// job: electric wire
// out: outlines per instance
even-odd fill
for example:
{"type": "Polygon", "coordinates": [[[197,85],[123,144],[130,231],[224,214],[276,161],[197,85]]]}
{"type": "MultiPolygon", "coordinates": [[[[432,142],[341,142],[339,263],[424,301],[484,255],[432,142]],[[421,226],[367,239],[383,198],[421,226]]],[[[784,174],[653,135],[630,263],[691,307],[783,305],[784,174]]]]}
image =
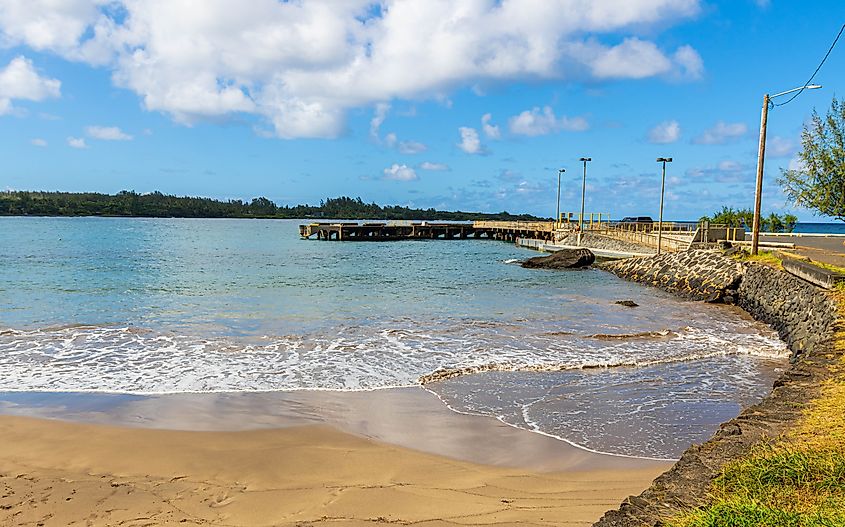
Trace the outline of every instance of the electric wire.
{"type": "Polygon", "coordinates": [[[772,103],[772,105],[778,107],[783,106],[791,102],[801,94],[813,80],[830,55],[835,46],[845,30],[845,24],[843,24],[839,32],[822,60],[809,79],[794,95],[784,102],[776,104],[772,103]]]}

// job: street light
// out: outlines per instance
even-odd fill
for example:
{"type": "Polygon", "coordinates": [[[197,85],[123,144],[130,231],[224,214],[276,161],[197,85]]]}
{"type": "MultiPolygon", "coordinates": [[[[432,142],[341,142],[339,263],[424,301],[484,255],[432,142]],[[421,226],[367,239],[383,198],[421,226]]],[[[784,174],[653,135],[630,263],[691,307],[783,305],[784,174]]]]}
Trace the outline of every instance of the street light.
{"type": "Polygon", "coordinates": [[[577,243],[580,247],[581,243],[581,238],[583,230],[584,225],[585,203],[585,191],[586,179],[587,163],[593,159],[587,157],[583,157],[578,160],[583,162],[583,169],[582,192],[581,208],[579,220],[579,229],[577,239],[577,243]]]}
{"type": "Polygon", "coordinates": [[[806,85],[772,95],[766,94],[764,96],[761,119],[756,180],[755,202],[752,231],[752,255],[757,255],[758,253],[760,222],[762,184],[766,141],[767,119],[769,107],[772,104],[771,99],[798,91],[802,91],[806,89],[818,89],[822,87],[821,85],[806,85]]]}
{"type": "Polygon", "coordinates": [[[659,157],[656,161],[658,162],[662,162],[662,174],[661,191],[659,215],[658,234],[658,247],[657,254],[661,254],[662,242],[662,221],[663,217],[664,195],[665,186],[666,164],[668,162],[673,162],[672,158],[659,157]]]}
{"type": "Polygon", "coordinates": [[[561,176],[566,170],[562,168],[558,170],[558,179],[557,202],[555,224],[556,228],[560,227],[559,223],[560,221],[560,204],[561,182],[561,176]]]}

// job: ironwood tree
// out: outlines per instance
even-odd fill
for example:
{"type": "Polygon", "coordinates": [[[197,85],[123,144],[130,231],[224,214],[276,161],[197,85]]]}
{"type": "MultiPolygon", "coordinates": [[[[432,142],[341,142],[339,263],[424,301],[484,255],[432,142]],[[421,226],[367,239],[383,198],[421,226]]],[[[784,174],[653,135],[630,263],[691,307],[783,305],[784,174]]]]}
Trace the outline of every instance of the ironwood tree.
{"type": "Polygon", "coordinates": [[[782,174],[778,181],[790,201],[796,205],[810,209],[822,215],[845,221],[845,102],[834,97],[830,107],[823,118],[814,111],[811,119],[804,127],[802,133],[802,148],[798,155],[801,167],[790,170],[782,170],[782,174]]]}

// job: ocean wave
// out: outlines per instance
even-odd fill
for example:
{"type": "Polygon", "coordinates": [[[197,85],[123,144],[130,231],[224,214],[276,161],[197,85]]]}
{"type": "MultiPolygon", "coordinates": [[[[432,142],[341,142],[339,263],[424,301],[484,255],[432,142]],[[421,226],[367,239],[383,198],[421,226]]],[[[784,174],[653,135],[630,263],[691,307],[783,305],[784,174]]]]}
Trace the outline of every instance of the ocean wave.
{"type": "Polygon", "coordinates": [[[630,368],[642,368],[688,362],[695,362],[713,358],[746,355],[774,358],[780,355],[762,354],[757,354],[750,352],[746,349],[735,349],[691,354],[679,357],[638,360],[624,360],[613,362],[586,362],[579,364],[560,363],[556,364],[525,364],[499,363],[495,362],[471,366],[450,368],[441,368],[431,373],[422,376],[417,380],[422,386],[458,377],[487,372],[556,372],[601,369],[630,368]]]}
{"type": "Polygon", "coordinates": [[[418,385],[485,371],[547,371],[646,366],[655,364],[697,360],[732,354],[782,358],[787,348],[774,336],[742,326],[733,330],[686,327],[680,330],[619,334],[601,338],[572,331],[537,331],[559,322],[537,321],[520,322],[459,318],[426,322],[399,320],[317,329],[311,333],[246,337],[196,336],[155,330],[131,325],[72,325],[30,329],[0,329],[0,391],[46,391],[130,393],[137,394],[319,390],[360,391],[418,385]]]}

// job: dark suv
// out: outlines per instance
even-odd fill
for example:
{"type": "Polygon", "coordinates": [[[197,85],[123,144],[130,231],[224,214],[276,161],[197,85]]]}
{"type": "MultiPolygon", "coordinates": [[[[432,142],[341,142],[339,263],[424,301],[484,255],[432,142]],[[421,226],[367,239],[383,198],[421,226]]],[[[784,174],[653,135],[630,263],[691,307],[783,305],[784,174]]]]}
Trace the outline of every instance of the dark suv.
{"type": "Polygon", "coordinates": [[[645,216],[640,216],[636,217],[625,217],[616,223],[616,225],[625,228],[641,230],[650,230],[650,227],[653,225],[654,221],[651,217],[645,216]]]}

